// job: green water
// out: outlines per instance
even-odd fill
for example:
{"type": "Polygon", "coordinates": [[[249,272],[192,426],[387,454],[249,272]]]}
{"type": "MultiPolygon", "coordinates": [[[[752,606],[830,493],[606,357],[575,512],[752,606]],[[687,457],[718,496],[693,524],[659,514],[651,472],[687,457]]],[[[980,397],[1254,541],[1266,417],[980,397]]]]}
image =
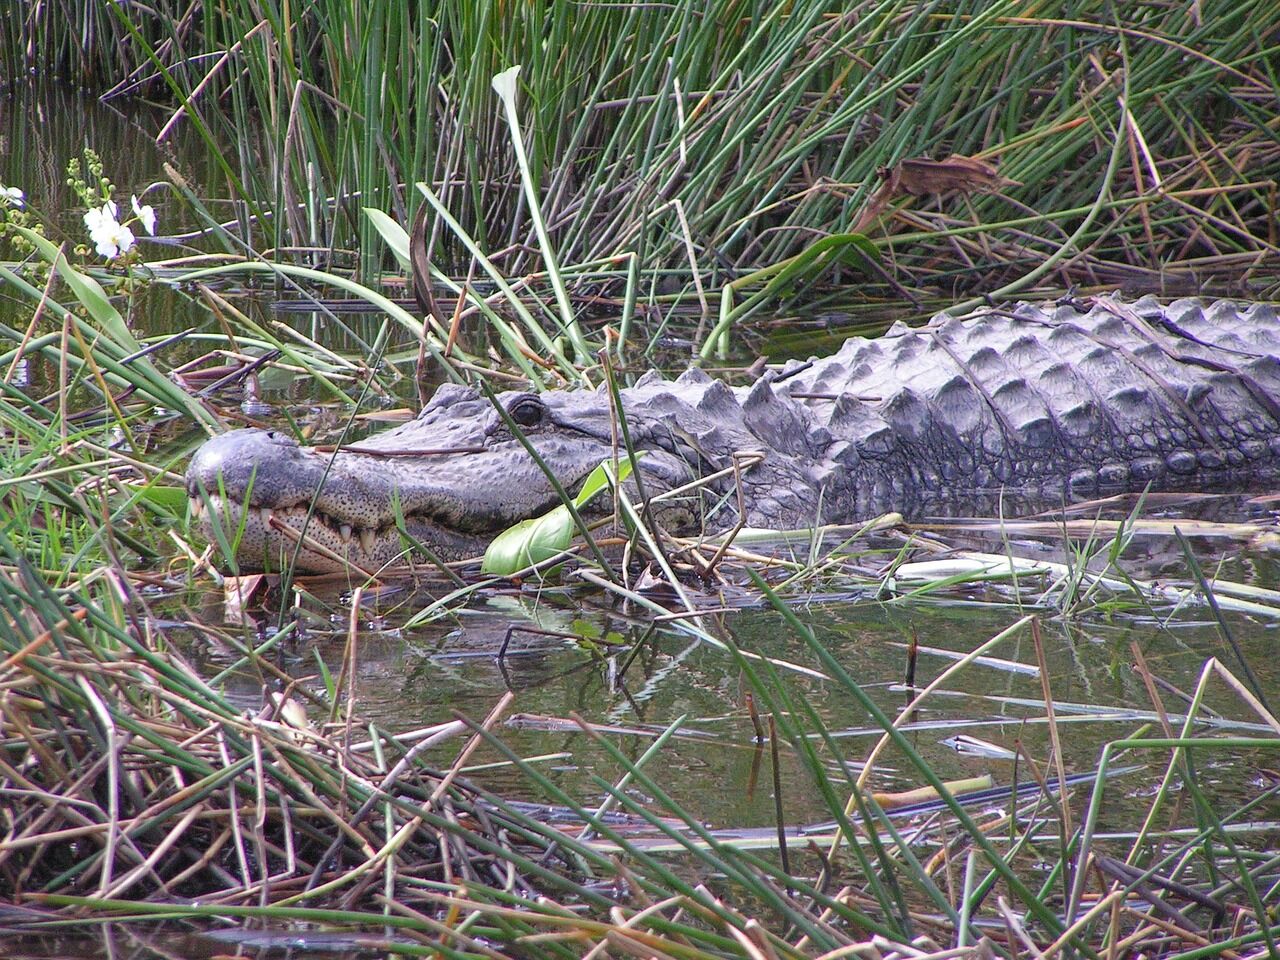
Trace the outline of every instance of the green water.
{"type": "MultiPolygon", "coordinates": [[[[509,727],[503,736],[521,755],[566,754],[547,762],[573,794],[591,802],[604,799],[591,776],[613,780],[622,775],[590,737],[570,727],[573,713],[617,731],[608,735],[633,760],[645,751],[654,731],[680,720],[683,734],[662,753],[663,782],[682,805],[717,826],[755,826],[774,822],[772,791],[752,782],[757,752],[745,696],[748,686],[727,652],[671,630],[650,633],[651,620],[588,590],[484,597],[444,623],[406,630],[393,626],[400,614],[369,607],[358,639],[356,696],[361,715],[400,731],[450,719],[454,710],[482,717],[505,689],[518,694],[512,712],[560,719],[566,729],[542,730],[543,723],[509,727]],[[576,636],[612,633],[619,648],[612,653],[576,636]],[[525,626],[566,636],[520,632],[525,626]]],[[[1149,719],[1131,712],[1152,710],[1129,645],[1138,644],[1153,675],[1189,692],[1208,656],[1235,666],[1216,626],[1200,608],[1163,625],[1148,616],[1085,617],[1073,622],[1046,616],[1042,629],[1050,690],[1057,705],[1067,769],[1092,770],[1105,743],[1137,732],[1149,719]]],[[[903,685],[912,635],[921,646],[914,682],[923,687],[962,654],[1013,624],[1023,613],[992,595],[990,602],[954,599],[921,605],[877,601],[799,602],[797,615],[891,717],[908,699],[903,685]]],[[[1007,784],[1013,762],[958,754],[948,741],[961,733],[1013,750],[1019,740],[1039,763],[1049,754],[1041,678],[1030,633],[1026,632],[990,652],[990,661],[966,668],[915,716],[910,739],[941,775],[951,780],[988,771],[1007,784]]],[[[814,708],[851,762],[863,757],[882,732],[836,683],[782,667],[789,692],[814,708]]],[[[810,670],[822,668],[808,647],[773,610],[746,609],[700,621],[713,635],[731,640],[741,649],[810,670]]],[[[306,637],[283,660],[297,676],[314,675],[317,656],[339,671],[346,645],[345,608],[312,602],[306,637]]],[[[1270,653],[1280,636],[1280,622],[1228,618],[1264,690],[1280,690],[1280,665],[1270,653]]],[[[795,767],[784,799],[788,823],[823,820],[825,808],[795,767]]],[[[1205,705],[1248,725],[1235,731],[1262,729],[1234,696],[1215,684],[1205,705]]],[[[1240,800],[1264,782],[1246,771],[1269,761],[1257,756],[1220,784],[1224,794],[1240,800]]],[[[890,790],[915,786],[919,777],[893,759],[882,766],[878,784],[890,790]]],[[[261,678],[244,672],[233,684],[249,705],[260,697],[261,678]]],[[[498,771],[484,774],[484,781],[519,793],[521,778],[498,771]]],[[[1185,704],[1167,692],[1163,701],[1176,726],[1185,704]]],[[[1143,777],[1115,786],[1123,795],[1141,789],[1143,777]]]]}

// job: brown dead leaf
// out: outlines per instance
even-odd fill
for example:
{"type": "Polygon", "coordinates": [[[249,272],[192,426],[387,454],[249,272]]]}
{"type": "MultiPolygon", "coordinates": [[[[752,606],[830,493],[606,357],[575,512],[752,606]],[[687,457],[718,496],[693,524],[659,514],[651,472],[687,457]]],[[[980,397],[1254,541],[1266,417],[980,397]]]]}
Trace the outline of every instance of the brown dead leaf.
{"type": "Polygon", "coordinates": [[[933,160],[925,158],[906,159],[882,175],[894,195],[923,196],[956,192],[971,193],[994,191],[1007,186],[1018,185],[1017,181],[1001,176],[995,164],[974,158],[954,154],[943,160],[933,160]]]}
{"type": "Polygon", "coordinates": [[[266,578],[262,573],[238,577],[226,577],[224,581],[224,623],[242,625],[254,622],[246,617],[245,609],[255,595],[265,586],[266,578]]]}
{"type": "Polygon", "coordinates": [[[881,215],[893,199],[905,196],[917,197],[958,193],[970,194],[996,191],[1008,186],[1020,185],[1018,181],[1000,175],[995,164],[975,158],[954,154],[944,159],[914,158],[901,161],[892,168],[882,168],[880,173],[884,182],[868,203],[853,230],[859,233],[881,215]]]}

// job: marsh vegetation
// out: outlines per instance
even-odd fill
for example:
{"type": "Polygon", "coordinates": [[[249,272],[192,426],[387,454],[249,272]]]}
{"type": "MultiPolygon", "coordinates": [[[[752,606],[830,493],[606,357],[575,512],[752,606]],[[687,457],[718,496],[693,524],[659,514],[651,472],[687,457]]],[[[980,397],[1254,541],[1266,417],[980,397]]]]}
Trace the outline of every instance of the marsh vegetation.
{"type": "Polygon", "coordinates": [[[926,525],[889,522],[710,549],[699,577],[626,528],[598,554],[582,540],[548,576],[490,577],[470,563],[399,577],[259,577],[228,569],[225,546],[193,537],[181,469],[198,441],[227,427],[260,422],[316,442],[337,442],[409,414],[445,379],[561,388],[694,361],[733,378],[759,354],[777,358],[979,300],[1100,290],[1277,298],[1280,42],[1276,4],[876,3],[181,3],[9,4],[0,14],[0,338],[0,898],[0,929],[32,953],[66,922],[128,919],[138,957],[190,946],[174,930],[235,947],[462,957],[643,955],[647,957],[1266,956],[1280,936],[1275,534],[1271,496],[1134,497],[1043,517],[926,525]]]}

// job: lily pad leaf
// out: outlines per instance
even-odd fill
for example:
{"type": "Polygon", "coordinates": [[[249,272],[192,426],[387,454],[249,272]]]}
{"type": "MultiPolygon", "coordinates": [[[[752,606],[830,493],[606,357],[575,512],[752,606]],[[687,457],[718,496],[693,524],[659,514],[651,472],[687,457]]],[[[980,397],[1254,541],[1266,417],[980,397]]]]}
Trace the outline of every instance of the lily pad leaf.
{"type": "MultiPolygon", "coordinates": [[[[503,576],[508,576],[549,559],[568,548],[575,532],[575,525],[569,510],[562,504],[539,517],[523,520],[505,530],[494,539],[486,550],[481,572],[503,576]]],[[[613,461],[604,461],[593,470],[574,499],[574,508],[581,508],[611,484],[613,461]]],[[[625,481],[634,468],[630,459],[618,462],[618,482],[625,481]]]]}
{"type": "Polygon", "coordinates": [[[570,545],[574,528],[572,517],[564,507],[560,506],[540,517],[523,520],[499,534],[486,549],[481,572],[502,575],[511,575],[517,571],[542,562],[558,554],[570,545]]]}

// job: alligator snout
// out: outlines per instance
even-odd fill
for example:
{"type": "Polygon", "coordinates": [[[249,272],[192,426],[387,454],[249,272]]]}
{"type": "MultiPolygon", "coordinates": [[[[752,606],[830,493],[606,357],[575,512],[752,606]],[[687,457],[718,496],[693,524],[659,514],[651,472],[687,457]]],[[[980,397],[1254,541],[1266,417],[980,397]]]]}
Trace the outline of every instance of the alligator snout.
{"type": "Polygon", "coordinates": [[[235,501],[255,506],[291,506],[307,500],[315,491],[323,478],[324,466],[315,455],[284,434],[255,428],[231,431],[208,440],[198,449],[186,472],[187,492],[194,497],[199,497],[202,489],[207,494],[224,494],[235,501]]]}

